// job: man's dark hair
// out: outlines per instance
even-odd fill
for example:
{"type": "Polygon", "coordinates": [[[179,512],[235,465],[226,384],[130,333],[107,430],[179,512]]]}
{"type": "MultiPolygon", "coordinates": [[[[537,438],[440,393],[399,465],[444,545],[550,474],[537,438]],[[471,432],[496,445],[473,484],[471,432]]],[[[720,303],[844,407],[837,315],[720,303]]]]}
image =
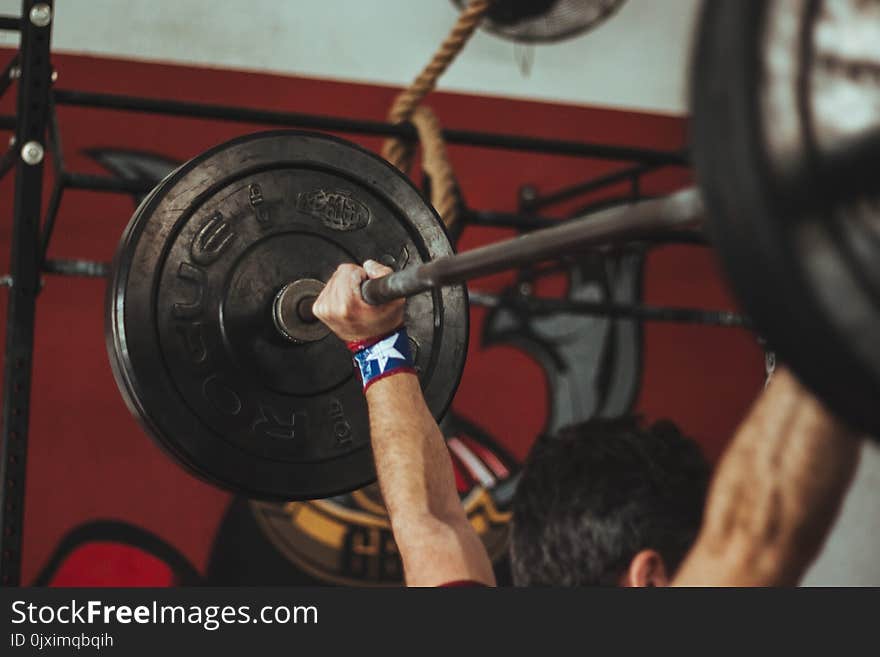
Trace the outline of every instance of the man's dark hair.
{"type": "Polygon", "coordinates": [[[678,568],[699,531],[710,470],[697,444],[682,435],[672,423],[664,420],[644,429],[636,417],[611,420],[595,420],[563,429],[557,435],[540,437],[533,447],[519,481],[513,507],[511,558],[513,581],[518,586],[568,586],[617,585],[633,557],[643,549],[655,549],[662,557],[670,575],[678,568]]]}

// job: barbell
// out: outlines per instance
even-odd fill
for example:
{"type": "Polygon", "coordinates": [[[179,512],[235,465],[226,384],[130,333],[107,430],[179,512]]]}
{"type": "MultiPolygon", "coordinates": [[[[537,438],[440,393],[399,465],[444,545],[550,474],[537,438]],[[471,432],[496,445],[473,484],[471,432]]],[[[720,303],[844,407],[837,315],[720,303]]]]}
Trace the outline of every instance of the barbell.
{"type": "Polygon", "coordinates": [[[876,176],[880,127],[880,37],[880,4],[848,0],[713,0],[703,8],[692,70],[693,151],[699,186],[665,197],[608,210],[456,255],[438,217],[407,178],[382,159],[350,143],[324,135],[286,131],[248,135],[213,148],[176,169],[143,200],[127,226],[114,259],[108,291],[106,338],[112,369],[128,406],[163,448],[201,478],[252,497],[283,500],[325,497],[357,488],[374,479],[365,400],[347,348],[314,317],[310,306],[338,264],[377,258],[396,272],[363,284],[364,300],[376,304],[406,296],[406,319],[415,365],[429,408],[439,419],[455,394],[467,350],[468,318],[465,280],[648,233],[708,229],[740,300],[772,347],[839,414],[861,430],[880,430],[880,211],[876,176]]]}

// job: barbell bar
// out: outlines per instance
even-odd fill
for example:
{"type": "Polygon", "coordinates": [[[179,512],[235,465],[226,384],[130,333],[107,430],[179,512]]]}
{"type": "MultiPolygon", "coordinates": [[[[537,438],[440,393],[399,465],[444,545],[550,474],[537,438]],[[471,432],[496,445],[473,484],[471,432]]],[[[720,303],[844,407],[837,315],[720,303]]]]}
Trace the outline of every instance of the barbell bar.
{"type": "Polygon", "coordinates": [[[363,283],[362,294],[365,301],[372,305],[378,305],[438,287],[460,283],[480,277],[573,253],[598,244],[637,238],[641,234],[653,231],[679,231],[701,229],[704,218],[704,209],[698,190],[692,188],[678,192],[668,197],[638,202],[628,206],[612,208],[508,240],[502,241],[401,270],[363,283]]]}
{"type": "MultiPolygon", "coordinates": [[[[690,187],[667,197],[631,203],[627,206],[610,208],[582,218],[571,220],[521,236],[405,268],[387,275],[363,282],[361,289],[363,298],[368,304],[379,305],[448,285],[463,283],[469,280],[572,253],[600,244],[637,238],[641,234],[665,231],[675,232],[690,231],[697,232],[703,226],[704,210],[698,190],[690,187]]],[[[287,295],[301,286],[301,281],[292,281],[276,298],[273,308],[276,325],[286,336],[299,336],[317,321],[311,307],[322,286],[314,281],[309,285],[309,294],[291,299],[287,295]]]]}

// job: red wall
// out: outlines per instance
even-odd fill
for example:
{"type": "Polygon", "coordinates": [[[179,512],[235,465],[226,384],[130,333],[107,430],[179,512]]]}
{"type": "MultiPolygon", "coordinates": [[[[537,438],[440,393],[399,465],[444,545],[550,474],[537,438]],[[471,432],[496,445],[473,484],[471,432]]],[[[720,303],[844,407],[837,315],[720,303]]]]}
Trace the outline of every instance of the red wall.
{"type": "MultiPolygon", "coordinates": [[[[202,568],[228,495],[187,475],[144,436],[123,405],[111,376],[103,343],[103,281],[48,276],[38,306],[24,545],[23,582],[30,582],[64,532],[88,519],[121,518],[150,530],[178,547],[196,565],[202,568]]],[[[751,335],[739,330],[650,323],[645,330],[643,387],[637,407],[650,418],[671,417],[702,443],[709,457],[716,457],[763,380],[762,357],[751,335]]],[[[55,56],[59,87],[368,118],[382,119],[395,91],[390,88],[287,77],[69,56],[55,56]]],[[[429,100],[446,126],[668,149],[681,148],[686,141],[684,119],[629,112],[437,93],[429,100]]],[[[475,307],[472,318],[471,352],[454,408],[486,427],[521,458],[545,420],[546,392],[541,369],[524,353],[502,346],[481,350],[478,334],[485,311],[475,307]]],[[[63,107],[58,111],[69,169],[105,174],[81,152],[88,147],[123,147],[156,151],[183,160],[236,135],[263,129],[257,126],[63,107]]],[[[477,208],[513,211],[517,186],[530,183],[545,191],[617,168],[617,163],[452,146],[449,153],[469,204],[477,208]]],[[[134,207],[126,196],[73,191],[65,195],[50,256],[108,260],[134,207]]],[[[733,306],[708,249],[681,246],[658,249],[649,257],[644,288],[646,303],[724,308],[733,306]]],[[[11,225],[12,175],[0,183],[0,271],[7,271],[11,225]]],[[[686,171],[672,169],[647,176],[642,189],[649,194],[675,190],[690,181],[686,171]]],[[[465,249],[510,235],[510,231],[470,228],[459,245],[465,249]]],[[[497,287],[510,281],[511,276],[495,276],[474,286],[497,287]]],[[[354,137],[355,141],[378,151],[380,140],[354,137]]],[[[0,105],[0,113],[9,114],[14,108],[7,97],[0,105]]],[[[0,51],[5,62],[11,51],[0,51]]]]}

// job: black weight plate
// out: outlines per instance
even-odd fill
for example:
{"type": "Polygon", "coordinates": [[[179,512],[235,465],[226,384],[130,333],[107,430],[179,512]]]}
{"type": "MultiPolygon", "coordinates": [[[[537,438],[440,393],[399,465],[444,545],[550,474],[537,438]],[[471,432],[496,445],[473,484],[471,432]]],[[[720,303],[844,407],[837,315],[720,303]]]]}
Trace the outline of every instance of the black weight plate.
{"type": "Polygon", "coordinates": [[[880,246],[880,185],[874,171],[873,190],[843,182],[833,150],[859,141],[880,127],[880,87],[875,76],[857,76],[859,69],[880,70],[879,40],[858,38],[858,33],[877,32],[880,16],[877,3],[812,1],[715,0],[704,3],[692,70],[693,151],[715,245],[738,297],[779,356],[839,415],[858,429],[880,436],[880,246]]]}
{"type": "MultiPolygon", "coordinates": [[[[348,142],[322,135],[284,131],[245,136],[219,146],[186,163],[161,182],[137,209],[123,236],[113,264],[107,300],[106,342],[115,378],[130,409],[162,447],[193,472],[215,484],[255,498],[282,500],[322,498],[361,487],[375,478],[369,440],[367,409],[359,379],[345,345],[332,334],[297,344],[280,333],[273,320],[273,303],[278,291],[293,280],[310,279],[326,281],[340,263],[379,259],[399,269],[454,252],[440,220],[409,181],[382,159],[348,142]]],[[[466,355],[468,326],[466,291],[462,285],[420,294],[407,300],[406,319],[416,365],[429,408],[437,419],[443,415],[457,387],[466,355]]]]}

